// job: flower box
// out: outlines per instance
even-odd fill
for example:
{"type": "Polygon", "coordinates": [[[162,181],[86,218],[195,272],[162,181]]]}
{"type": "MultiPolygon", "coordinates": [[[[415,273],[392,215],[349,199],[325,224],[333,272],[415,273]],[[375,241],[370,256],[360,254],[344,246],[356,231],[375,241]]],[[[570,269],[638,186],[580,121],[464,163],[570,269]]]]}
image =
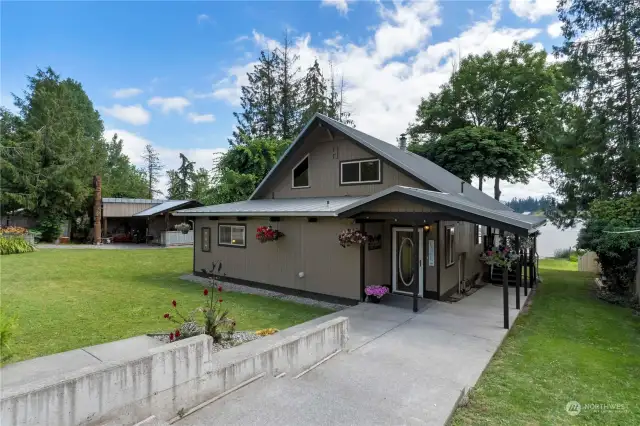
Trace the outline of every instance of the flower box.
{"type": "Polygon", "coordinates": [[[256,239],[263,243],[271,241],[276,241],[280,238],[284,237],[283,233],[276,229],[274,229],[270,226],[261,226],[257,228],[256,235],[256,239]]]}

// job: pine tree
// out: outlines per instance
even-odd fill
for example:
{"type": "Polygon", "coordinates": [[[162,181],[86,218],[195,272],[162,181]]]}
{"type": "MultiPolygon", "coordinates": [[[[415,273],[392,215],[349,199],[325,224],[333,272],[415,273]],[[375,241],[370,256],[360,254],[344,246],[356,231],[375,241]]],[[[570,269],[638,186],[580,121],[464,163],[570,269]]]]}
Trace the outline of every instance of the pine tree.
{"type": "Polygon", "coordinates": [[[315,113],[327,114],[327,98],[326,94],[327,90],[324,78],[317,59],[316,59],[313,64],[308,70],[304,78],[303,86],[303,105],[302,122],[306,124],[311,119],[315,113]]]}
{"type": "Polygon", "coordinates": [[[277,79],[279,99],[277,110],[278,130],[278,137],[281,139],[291,139],[296,136],[301,127],[300,116],[300,95],[301,81],[298,75],[300,68],[297,64],[299,59],[299,55],[292,53],[292,46],[288,32],[286,30],[281,48],[276,49],[275,53],[277,57],[277,79]]]}
{"type": "Polygon", "coordinates": [[[209,171],[207,169],[200,167],[192,176],[191,189],[190,198],[201,202],[204,204],[210,204],[211,178],[209,171]]]}
{"type": "Polygon", "coordinates": [[[168,196],[169,199],[180,200],[188,199],[191,191],[191,183],[193,178],[195,162],[189,161],[187,157],[184,154],[180,153],[181,164],[177,171],[175,170],[169,170],[167,173],[169,179],[168,196]]]}
{"type": "Polygon", "coordinates": [[[153,147],[151,144],[147,144],[144,149],[144,152],[142,156],[144,163],[144,171],[147,182],[148,196],[151,200],[156,195],[162,195],[162,191],[157,188],[159,181],[159,176],[164,167],[159,158],[159,154],[153,147]]]}

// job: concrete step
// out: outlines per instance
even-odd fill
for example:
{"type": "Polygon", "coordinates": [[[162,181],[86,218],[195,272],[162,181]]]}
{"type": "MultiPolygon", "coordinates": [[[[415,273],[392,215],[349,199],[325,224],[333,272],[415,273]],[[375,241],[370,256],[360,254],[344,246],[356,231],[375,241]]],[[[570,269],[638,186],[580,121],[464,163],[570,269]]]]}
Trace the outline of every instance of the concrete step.
{"type": "Polygon", "coordinates": [[[170,424],[163,420],[159,419],[155,416],[151,416],[134,425],[135,426],[170,426],[168,425],[170,424]]]}

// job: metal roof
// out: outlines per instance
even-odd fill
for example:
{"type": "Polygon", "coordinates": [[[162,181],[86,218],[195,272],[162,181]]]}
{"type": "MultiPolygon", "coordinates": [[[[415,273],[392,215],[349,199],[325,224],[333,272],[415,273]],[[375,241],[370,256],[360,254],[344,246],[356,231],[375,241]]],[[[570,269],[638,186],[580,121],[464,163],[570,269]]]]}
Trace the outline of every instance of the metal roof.
{"type": "Polygon", "coordinates": [[[338,131],[344,134],[424,183],[440,191],[448,193],[459,193],[463,184],[465,196],[476,203],[492,209],[498,210],[513,211],[509,207],[496,200],[434,163],[416,154],[403,150],[392,144],[385,142],[330,118],[317,112],[276,164],[258,186],[250,198],[251,200],[265,184],[279,166],[294,149],[295,145],[299,145],[315,120],[319,120],[338,131]]]}
{"type": "Polygon", "coordinates": [[[499,210],[486,207],[475,202],[467,197],[467,194],[452,194],[403,186],[395,186],[366,197],[365,197],[337,211],[338,216],[342,215],[351,210],[389,195],[396,193],[402,194],[448,208],[463,213],[468,213],[486,218],[530,232],[547,221],[544,216],[525,215],[511,211],[499,210]]]}
{"type": "Polygon", "coordinates": [[[123,198],[113,198],[107,197],[102,199],[102,203],[120,203],[143,204],[161,204],[167,200],[151,199],[145,199],[123,198]]]}
{"type": "Polygon", "coordinates": [[[250,200],[232,203],[193,208],[179,211],[174,214],[177,216],[328,216],[335,217],[338,210],[360,200],[365,197],[320,197],[318,198],[297,198],[275,199],[264,199],[250,200]]]}
{"type": "Polygon", "coordinates": [[[162,213],[171,210],[179,208],[187,204],[192,203],[197,201],[194,200],[169,200],[162,203],[149,208],[133,215],[135,217],[147,217],[162,213]]]}

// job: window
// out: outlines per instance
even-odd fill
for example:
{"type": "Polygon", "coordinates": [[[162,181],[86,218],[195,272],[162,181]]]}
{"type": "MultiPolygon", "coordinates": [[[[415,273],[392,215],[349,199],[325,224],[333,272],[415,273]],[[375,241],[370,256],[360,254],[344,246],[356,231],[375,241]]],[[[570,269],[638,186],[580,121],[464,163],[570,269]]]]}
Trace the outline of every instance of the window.
{"type": "Polygon", "coordinates": [[[202,239],[201,244],[201,251],[206,252],[210,252],[210,241],[211,243],[210,236],[210,228],[208,227],[203,227],[201,230],[202,239]]]}
{"type": "Polygon", "coordinates": [[[474,234],[476,242],[478,245],[483,243],[483,229],[481,225],[476,224],[475,226],[474,224],[474,234]]]}
{"type": "Polygon", "coordinates": [[[455,262],[455,230],[453,226],[446,226],[445,229],[445,266],[447,267],[453,265],[455,262]]]}
{"type": "Polygon", "coordinates": [[[245,234],[246,236],[246,225],[226,225],[220,224],[218,231],[218,245],[232,246],[237,247],[246,247],[245,234]]]}
{"type": "Polygon", "coordinates": [[[304,188],[309,187],[309,160],[307,155],[304,159],[295,166],[292,171],[292,188],[304,188]]]}
{"type": "Polygon", "coordinates": [[[376,159],[362,160],[343,162],[341,164],[341,177],[340,184],[376,183],[381,181],[381,167],[380,160],[376,159]]]}

